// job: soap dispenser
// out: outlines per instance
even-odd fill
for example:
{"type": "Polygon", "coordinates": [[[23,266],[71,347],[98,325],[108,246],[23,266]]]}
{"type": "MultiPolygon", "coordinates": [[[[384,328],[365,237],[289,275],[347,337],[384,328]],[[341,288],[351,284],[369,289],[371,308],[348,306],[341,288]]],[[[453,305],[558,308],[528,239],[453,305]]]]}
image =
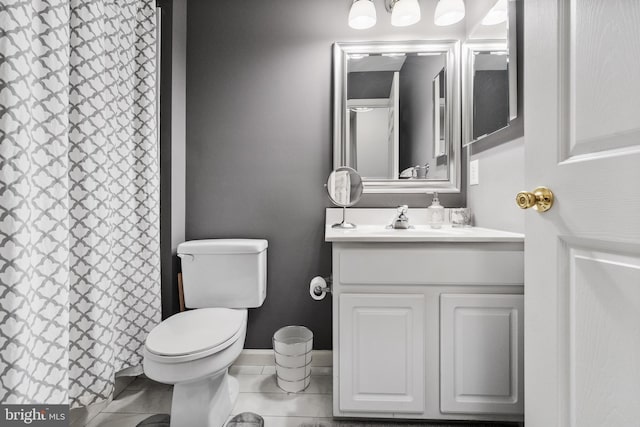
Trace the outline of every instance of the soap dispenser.
{"type": "Polygon", "coordinates": [[[429,223],[432,229],[437,229],[441,228],[444,221],[444,207],[440,204],[437,191],[433,196],[432,204],[428,207],[429,219],[429,223]]]}

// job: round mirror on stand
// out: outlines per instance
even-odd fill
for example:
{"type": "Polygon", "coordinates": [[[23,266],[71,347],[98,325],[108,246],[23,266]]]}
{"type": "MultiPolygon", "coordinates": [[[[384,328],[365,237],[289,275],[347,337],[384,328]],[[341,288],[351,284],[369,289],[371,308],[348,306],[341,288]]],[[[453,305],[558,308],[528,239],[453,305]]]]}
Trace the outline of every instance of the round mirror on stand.
{"type": "Polygon", "coordinates": [[[363,185],[361,177],[356,170],[349,167],[343,166],[331,172],[325,186],[327,190],[329,198],[333,204],[343,208],[343,213],[342,222],[333,224],[331,228],[352,229],[356,228],[356,225],[346,221],[346,208],[354,205],[360,200],[363,190],[363,185]]]}

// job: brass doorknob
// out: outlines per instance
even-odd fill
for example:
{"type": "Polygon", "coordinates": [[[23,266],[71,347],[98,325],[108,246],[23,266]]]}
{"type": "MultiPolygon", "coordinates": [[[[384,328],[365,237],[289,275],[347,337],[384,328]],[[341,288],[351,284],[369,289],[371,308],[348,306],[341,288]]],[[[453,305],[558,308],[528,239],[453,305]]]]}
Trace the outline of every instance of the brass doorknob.
{"type": "Polygon", "coordinates": [[[516,204],[523,209],[527,209],[532,207],[539,212],[544,212],[548,210],[553,206],[554,196],[551,190],[545,187],[538,187],[532,191],[534,192],[522,191],[516,195],[516,204]]]}

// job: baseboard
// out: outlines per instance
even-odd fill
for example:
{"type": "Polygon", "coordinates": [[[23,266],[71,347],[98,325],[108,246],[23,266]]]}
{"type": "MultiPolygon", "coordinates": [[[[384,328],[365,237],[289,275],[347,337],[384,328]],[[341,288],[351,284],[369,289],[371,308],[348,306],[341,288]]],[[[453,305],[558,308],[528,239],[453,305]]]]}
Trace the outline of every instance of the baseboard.
{"type": "MultiPolygon", "coordinates": [[[[273,350],[269,349],[244,349],[241,354],[234,363],[234,365],[270,366],[275,365],[273,350]]],[[[332,367],[332,350],[312,350],[312,366],[321,367],[332,367]]]]}

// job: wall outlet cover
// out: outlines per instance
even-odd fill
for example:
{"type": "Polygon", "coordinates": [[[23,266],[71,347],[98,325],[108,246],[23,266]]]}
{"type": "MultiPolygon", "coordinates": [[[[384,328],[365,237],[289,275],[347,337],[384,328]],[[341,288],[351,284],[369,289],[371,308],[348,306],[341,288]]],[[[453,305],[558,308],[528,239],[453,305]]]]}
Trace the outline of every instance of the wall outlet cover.
{"type": "Polygon", "coordinates": [[[469,185],[478,185],[479,183],[479,159],[477,159],[469,162],[469,185]]]}

